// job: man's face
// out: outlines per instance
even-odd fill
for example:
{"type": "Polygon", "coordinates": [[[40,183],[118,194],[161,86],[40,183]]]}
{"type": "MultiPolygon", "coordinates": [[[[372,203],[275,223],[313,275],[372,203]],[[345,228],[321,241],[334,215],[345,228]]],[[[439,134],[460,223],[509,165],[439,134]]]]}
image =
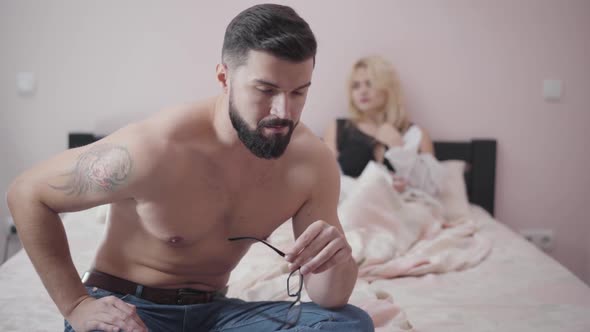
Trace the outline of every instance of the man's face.
{"type": "Polygon", "coordinates": [[[229,113],[232,124],[236,130],[240,139],[247,148],[258,157],[268,159],[280,157],[287,148],[292,134],[299,121],[305,103],[313,69],[313,59],[298,63],[282,60],[264,52],[250,51],[247,63],[232,70],[230,74],[229,91],[229,113]]]}
{"type": "Polygon", "coordinates": [[[231,123],[236,130],[239,138],[248,149],[258,157],[266,159],[277,158],[283,154],[289,144],[292,133],[296,124],[292,120],[275,118],[262,119],[257,125],[255,129],[251,129],[245,120],[240,115],[235,106],[232,93],[230,91],[229,102],[229,112],[231,123]],[[281,133],[285,127],[287,130],[286,134],[281,133]]]}

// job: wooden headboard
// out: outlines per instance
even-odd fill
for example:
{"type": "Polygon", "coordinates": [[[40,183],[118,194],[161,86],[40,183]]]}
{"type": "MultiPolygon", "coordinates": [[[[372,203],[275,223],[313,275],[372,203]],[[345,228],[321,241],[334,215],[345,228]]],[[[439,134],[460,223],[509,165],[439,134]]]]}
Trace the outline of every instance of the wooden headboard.
{"type": "MultiPolygon", "coordinates": [[[[437,159],[442,160],[461,160],[466,161],[468,165],[468,169],[465,174],[465,181],[470,202],[479,205],[489,212],[493,217],[494,213],[495,181],[496,167],[496,146],[497,144],[495,140],[472,140],[464,142],[456,142],[438,141],[434,142],[435,152],[437,159]]],[[[93,142],[103,137],[88,133],[69,133],[68,148],[80,147],[93,142]]]]}

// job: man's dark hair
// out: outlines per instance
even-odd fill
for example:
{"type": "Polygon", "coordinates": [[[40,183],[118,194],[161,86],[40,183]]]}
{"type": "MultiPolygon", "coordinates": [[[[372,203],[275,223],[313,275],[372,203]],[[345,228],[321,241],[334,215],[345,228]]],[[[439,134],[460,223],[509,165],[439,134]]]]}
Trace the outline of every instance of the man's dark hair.
{"type": "Polygon", "coordinates": [[[250,50],[263,51],[282,59],[294,62],[301,62],[313,57],[315,64],[315,58],[317,46],[316,39],[307,22],[303,19],[290,7],[274,4],[261,4],[248,8],[236,16],[228,25],[225,33],[222,51],[222,61],[230,67],[237,67],[245,64],[250,50]]]}

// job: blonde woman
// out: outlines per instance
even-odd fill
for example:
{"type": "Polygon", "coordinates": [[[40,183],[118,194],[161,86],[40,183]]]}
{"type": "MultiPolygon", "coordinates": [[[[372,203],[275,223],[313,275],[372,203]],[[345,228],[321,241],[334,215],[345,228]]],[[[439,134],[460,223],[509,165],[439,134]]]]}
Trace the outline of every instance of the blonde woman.
{"type": "MultiPolygon", "coordinates": [[[[392,65],[386,60],[379,56],[368,56],[360,59],[353,65],[349,80],[348,91],[350,119],[338,119],[329,125],[326,131],[324,139],[337,158],[343,173],[353,177],[359,176],[369,161],[374,160],[384,164],[393,171],[392,167],[383,156],[386,150],[396,146],[422,153],[433,153],[433,144],[427,132],[411,122],[404,106],[398,77],[392,65]]],[[[405,185],[404,180],[394,176],[394,186],[402,192],[405,185]]]]}

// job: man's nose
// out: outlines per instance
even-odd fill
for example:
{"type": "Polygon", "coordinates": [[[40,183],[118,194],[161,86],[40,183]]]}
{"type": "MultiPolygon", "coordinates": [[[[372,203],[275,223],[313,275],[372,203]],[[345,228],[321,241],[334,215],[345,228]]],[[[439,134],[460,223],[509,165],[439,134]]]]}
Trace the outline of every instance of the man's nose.
{"type": "Polygon", "coordinates": [[[273,99],[271,111],[271,115],[273,115],[279,118],[284,119],[290,119],[289,102],[288,97],[285,92],[280,94],[276,95],[273,99]]]}

